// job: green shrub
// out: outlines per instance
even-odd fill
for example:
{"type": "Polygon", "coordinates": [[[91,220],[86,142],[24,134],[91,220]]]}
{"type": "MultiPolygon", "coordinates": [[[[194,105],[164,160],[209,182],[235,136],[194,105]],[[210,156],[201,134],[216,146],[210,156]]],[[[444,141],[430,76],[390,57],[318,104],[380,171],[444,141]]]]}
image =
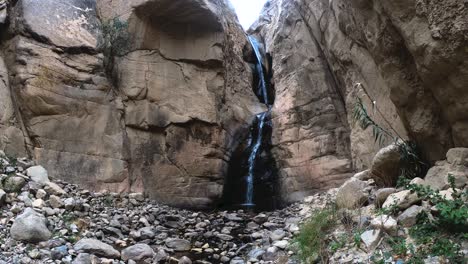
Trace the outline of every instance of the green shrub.
{"type": "Polygon", "coordinates": [[[104,63],[107,70],[112,71],[113,59],[116,56],[122,56],[126,54],[130,50],[131,36],[128,29],[128,22],[122,21],[118,17],[102,22],[102,37],[99,41],[98,47],[103,51],[105,59],[104,63]]]}
{"type": "Polygon", "coordinates": [[[452,200],[442,197],[439,192],[432,189],[428,186],[417,185],[411,184],[407,185],[407,188],[412,191],[416,192],[419,197],[432,203],[438,209],[438,213],[435,217],[434,223],[440,228],[454,233],[464,233],[468,232],[468,206],[466,202],[468,198],[468,194],[467,190],[463,191],[457,191],[455,184],[455,180],[453,176],[449,175],[450,186],[454,191],[452,195],[452,200]]]}
{"type": "MultiPolygon", "coordinates": [[[[303,263],[310,263],[317,259],[321,259],[323,263],[327,263],[328,255],[328,244],[326,240],[327,232],[337,225],[337,220],[336,213],[334,209],[327,208],[320,211],[315,212],[312,217],[305,222],[302,226],[300,232],[294,240],[295,250],[303,263]]],[[[340,245],[338,243],[333,245],[335,250],[339,249],[340,245]]]]}

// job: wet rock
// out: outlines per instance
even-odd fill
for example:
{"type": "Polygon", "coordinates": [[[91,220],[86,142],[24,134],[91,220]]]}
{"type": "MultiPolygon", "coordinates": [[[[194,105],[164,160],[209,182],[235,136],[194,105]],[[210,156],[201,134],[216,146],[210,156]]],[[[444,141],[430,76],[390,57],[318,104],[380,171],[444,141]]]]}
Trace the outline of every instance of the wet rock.
{"type": "Polygon", "coordinates": [[[35,243],[48,240],[51,236],[51,232],[47,229],[47,219],[41,214],[37,212],[30,208],[26,208],[22,214],[17,216],[13,225],[10,231],[11,235],[14,239],[32,243],[35,243]]]}
{"type": "Polygon", "coordinates": [[[148,258],[152,258],[154,255],[154,253],[151,247],[145,244],[135,244],[135,245],[125,248],[121,253],[122,260],[126,261],[131,260],[138,262],[142,261],[148,258]]]}
{"type": "Polygon", "coordinates": [[[74,246],[74,250],[78,252],[81,252],[93,254],[100,257],[111,258],[118,258],[120,257],[120,253],[111,246],[98,240],[94,239],[88,239],[84,238],[77,242],[74,246]]]}

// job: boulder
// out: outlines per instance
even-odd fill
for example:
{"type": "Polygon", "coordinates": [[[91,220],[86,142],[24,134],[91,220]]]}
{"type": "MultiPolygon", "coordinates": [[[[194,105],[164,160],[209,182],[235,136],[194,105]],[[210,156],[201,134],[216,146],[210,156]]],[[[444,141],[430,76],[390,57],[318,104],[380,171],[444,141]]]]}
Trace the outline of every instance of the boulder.
{"type": "Polygon", "coordinates": [[[388,197],[390,195],[396,192],[397,190],[394,188],[384,188],[376,191],[375,195],[375,199],[374,204],[379,208],[382,206],[388,197]]]}
{"type": "Polygon", "coordinates": [[[468,167],[468,148],[453,148],[448,151],[446,156],[447,158],[447,162],[453,165],[459,165],[463,166],[468,167]]]}
{"type": "Polygon", "coordinates": [[[460,165],[453,165],[444,161],[439,163],[435,167],[430,168],[425,177],[425,184],[436,190],[444,190],[450,188],[449,176],[454,177],[455,183],[455,188],[464,188],[468,183],[468,167],[460,165]]]}
{"type": "Polygon", "coordinates": [[[369,187],[369,184],[363,181],[352,178],[345,182],[338,190],[336,197],[336,203],[339,208],[346,208],[351,209],[358,208],[362,206],[368,202],[369,194],[366,188],[369,187]]]}
{"type": "Polygon", "coordinates": [[[46,185],[50,181],[48,177],[48,173],[46,169],[44,167],[40,166],[35,166],[28,168],[26,171],[27,175],[29,176],[31,180],[42,185],[46,185]]]}
{"type": "Polygon", "coordinates": [[[17,216],[10,230],[11,235],[14,239],[26,242],[35,243],[48,240],[52,235],[47,226],[47,219],[41,214],[37,212],[31,208],[26,208],[23,213],[17,216]]]}
{"type": "Polygon", "coordinates": [[[146,244],[135,244],[135,245],[128,247],[123,250],[122,249],[121,256],[122,260],[126,261],[131,260],[136,261],[137,263],[146,259],[151,258],[153,257],[154,253],[151,247],[146,244]]]}
{"type": "Polygon", "coordinates": [[[409,190],[405,190],[389,195],[388,197],[382,206],[382,208],[389,209],[395,206],[396,207],[402,210],[403,210],[420,201],[420,199],[417,195],[416,193],[413,193],[409,190]]]}
{"type": "Polygon", "coordinates": [[[89,239],[85,238],[80,240],[73,246],[74,250],[78,252],[82,252],[96,255],[96,256],[114,259],[116,259],[120,258],[120,253],[111,246],[98,240],[94,239],[89,239]]]}
{"type": "Polygon", "coordinates": [[[191,245],[190,241],[183,239],[174,238],[170,238],[166,240],[165,243],[167,247],[172,249],[176,251],[186,251],[190,250],[191,246],[191,245]]]}
{"type": "Polygon", "coordinates": [[[399,145],[393,144],[381,149],[374,157],[370,171],[370,176],[375,182],[378,187],[394,187],[396,184],[399,176],[400,162],[400,158],[399,145]]]}
{"type": "Polygon", "coordinates": [[[407,209],[400,215],[398,217],[398,222],[403,226],[408,228],[411,227],[416,224],[418,214],[422,212],[425,209],[421,206],[413,205],[407,209]]]}
{"type": "Polygon", "coordinates": [[[24,178],[17,176],[12,176],[14,177],[9,177],[4,181],[3,186],[4,190],[9,193],[15,192],[14,193],[20,192],[22,188],[26,185],[26,181],[24,178]]]}

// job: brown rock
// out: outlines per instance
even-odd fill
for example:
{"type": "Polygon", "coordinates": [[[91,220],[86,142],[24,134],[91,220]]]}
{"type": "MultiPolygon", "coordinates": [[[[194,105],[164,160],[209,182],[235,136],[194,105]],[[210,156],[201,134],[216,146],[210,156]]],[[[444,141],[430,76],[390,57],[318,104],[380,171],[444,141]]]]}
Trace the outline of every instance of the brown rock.
{"type": "Polygon", "coordinates": [[[380,150],[373,159],[370,174],[372,178],[375,182],[377,186],[382,187],[394,187],[396,184],[399,176],[400,162],[400,155],[399,148],[396,144],[392,144],[380,150]]]}
{"type": "Polygon", "coordinates": [[[366,189],[369,185],[365,182],[352,178],[344,183],[343,186],[340,187],[336,196],[336,203],[339,208],[345,208],[350,209],[359,208],[363,206],[368,200],[369,195],[366,189]]]}

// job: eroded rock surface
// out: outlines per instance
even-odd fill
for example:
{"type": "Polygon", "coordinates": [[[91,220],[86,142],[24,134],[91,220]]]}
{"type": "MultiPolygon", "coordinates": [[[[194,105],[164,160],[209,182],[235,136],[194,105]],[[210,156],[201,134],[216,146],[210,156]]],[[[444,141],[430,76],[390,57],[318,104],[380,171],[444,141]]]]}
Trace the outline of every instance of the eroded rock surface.
{"type": "Polygon", "coordinates": [[[248,41],[233,12],[225,1],[158,1],[152,0],[138,1],[75,0],[45,1],[20,0],[10,3],[9,37],[3,41],[5,48],[4,64],[0,59],[0,128],[0,148],[13,155],[25,156],[28,151],[48,170],[51,178],[65,179],[94,190],[131,191],[144,192],[159,201],[174,205],[195,208],[206,208],[214,205],[222,194],[223,179],[231,152],[240,137],[244,135],[254,115],[264,110],[257,101],[251,87],[252,74],[241,53],[248,41]],[[109,32],[123,39],[123,43],[113,38],[111,46],[106,46],[109,32]]]}
{"type": "MultiPolygon", "coordinates": [[[[276,154],[286,191],[291,199],[316,189],[327,188],[343,181],[351,170],[362,170],[371,166],[374,155],[381,147],[374,142],[371,127],[364,132],[353,120],[353,111],[357,98],[361,98],[374,121],[396,137],[415,140],[430,161],[440,160],[452,146],[466,147],[468,138],[466,131],[468,94],[464,88],[468,80],[468,49],[468,8],[464,0],[436,1],[386,1],[334,0],[330,1],[314,0],[274,0],[267,3],[259,20],[251,27],[250,32],[259,36],[264,40],[267,52],[272,53],[276,96],[274,112],[276,154]]],[[[388,138],[387,146],[394,139],[388,138]]]]}

